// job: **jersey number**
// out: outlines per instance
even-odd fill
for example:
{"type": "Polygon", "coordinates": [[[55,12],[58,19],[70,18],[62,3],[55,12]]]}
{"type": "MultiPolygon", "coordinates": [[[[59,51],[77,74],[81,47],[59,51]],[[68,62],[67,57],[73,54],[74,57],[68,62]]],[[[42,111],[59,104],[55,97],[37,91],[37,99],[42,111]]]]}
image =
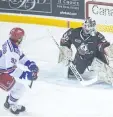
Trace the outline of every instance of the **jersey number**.
{"type": "Polygon", "coordinates": [[[16,64],[17,60],[15,58],[11,58],[11,63],[16,64]]]}

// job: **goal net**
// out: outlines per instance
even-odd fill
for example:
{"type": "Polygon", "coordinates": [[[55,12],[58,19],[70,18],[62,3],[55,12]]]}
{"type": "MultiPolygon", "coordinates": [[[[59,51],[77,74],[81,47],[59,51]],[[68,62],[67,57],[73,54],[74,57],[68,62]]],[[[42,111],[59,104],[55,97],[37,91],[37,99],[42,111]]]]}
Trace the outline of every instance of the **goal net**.
{"type": "MultiPolygon", "coordinates": [[[[97,25],[97,30],[101,32],[109,32],[113,33],[113,0],[107,0],[112,2],[110,3],[95,1],[86,1],[86,17],[90,17],[94,19],[95,21],[96,19],[97,25]]],[[[104,1],[106,0],[102,0],[100,1],[104,1]]]]}

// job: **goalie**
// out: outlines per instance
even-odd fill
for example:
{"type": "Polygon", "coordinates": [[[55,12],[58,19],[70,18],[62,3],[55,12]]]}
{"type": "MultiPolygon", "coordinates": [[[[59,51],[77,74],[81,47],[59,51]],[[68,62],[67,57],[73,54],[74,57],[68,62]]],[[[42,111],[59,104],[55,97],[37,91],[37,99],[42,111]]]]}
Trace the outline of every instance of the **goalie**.
{"type": "MultiPolygon", "coordinates": [[[[108,52],[108,56],[111,57],[112,55],[109,50],[113,48],[110,45],[110,44],[101,33],[96,31],[96,21],[91,19],[90,17],[86,19],[82,27],[73,29],[72,28],[65,32],[62,38],[61,39],[60,44],[62,52],[60,52],[59,58],[59,62],[66,61],[67,61],[69,65],[69,60],[68,62],[67,57],[70,61],[72,58],[72,50],[71,45],[74,45],[76,48],[76,53],[74,58],[72,61],[74,65],[75,65],[77,70],[81,75],[84,79],[87,75],[87,79],[89,76],[89,78],[98,77],[98,80],[103,81],[107,83],[112,83],[113,75],[112,68],[110,67],[108,62],[106,58],[106,55],[108,52]],[[105,54],[105,48],[107,53],[105,54]]],[[[70,68],[68,68],[68,78],[70,78],[74,76],[76,78],[70,68]]]]}

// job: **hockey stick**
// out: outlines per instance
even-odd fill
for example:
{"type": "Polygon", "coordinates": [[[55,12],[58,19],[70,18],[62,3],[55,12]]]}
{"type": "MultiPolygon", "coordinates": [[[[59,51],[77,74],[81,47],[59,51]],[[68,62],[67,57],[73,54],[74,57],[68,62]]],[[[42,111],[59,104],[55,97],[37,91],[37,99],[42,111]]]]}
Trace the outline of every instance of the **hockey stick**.
{"type": "Polygon", "coordinates": [[[32,80],[29,86],[31,88],[32,88],[33,82],[33,80],[32,80]]]}
{"type": "MultiPolygon", "coordinates": [[[[33,79],[32,79],[29,86],[31,89],[34,81],[33,79]]],[[[36,80],[38,77],[37,75],[37,77],[36,80]]]]}
{"type": "MultiPolygon", "coordinates": [[[[87,86],[93,84],[99,80],[96,78],[89,80],[85,81],[82,77],[77,70],[75,66],[72,62],[72,60],[71,60],[67,57],[66,59],[71,63],[67,66],[70,68],[74,75],[77,79],[83,86],[87,86]]],[[[62,53],[63,54],[64,54],[62,50],[57,42],[53,36],[53,34],[52,36],[49,30],[48,31],[48,32],[50,35],[53,41],[54,41],[58,48],[62,53]]]]}

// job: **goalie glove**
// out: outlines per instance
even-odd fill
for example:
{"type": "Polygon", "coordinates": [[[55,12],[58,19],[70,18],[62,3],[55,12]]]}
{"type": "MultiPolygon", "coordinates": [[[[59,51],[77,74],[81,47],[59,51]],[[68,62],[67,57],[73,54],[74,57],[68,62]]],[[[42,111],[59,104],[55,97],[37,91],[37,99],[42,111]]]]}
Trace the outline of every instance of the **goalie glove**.
{"type": "Polygon", "coordinates": [[[104,49],[105,53],[108,57],[113,58],[113,44],[112,44],[104,49]]]}
{"type": "Polygon", "coordinates": [[[69,48],[65,46],[61,46],[60,49],[61,47],[60,51],[61,50],[59,53],[59,56],[58,63],[62,63],[61,62],[65,64],[66,65],[68,65],[69,61],[70,60],[71,60],[73,52],[72,53],[72,49],[69,49],[69,48]]]}
{"type": "Polygon", "coordinates": [[[105,48],[110,46],[110,43],[106,41],[106,42],[101,43],[98,45],[98,49],[100,52],[104,52],[104,50],[105,48]]]}

